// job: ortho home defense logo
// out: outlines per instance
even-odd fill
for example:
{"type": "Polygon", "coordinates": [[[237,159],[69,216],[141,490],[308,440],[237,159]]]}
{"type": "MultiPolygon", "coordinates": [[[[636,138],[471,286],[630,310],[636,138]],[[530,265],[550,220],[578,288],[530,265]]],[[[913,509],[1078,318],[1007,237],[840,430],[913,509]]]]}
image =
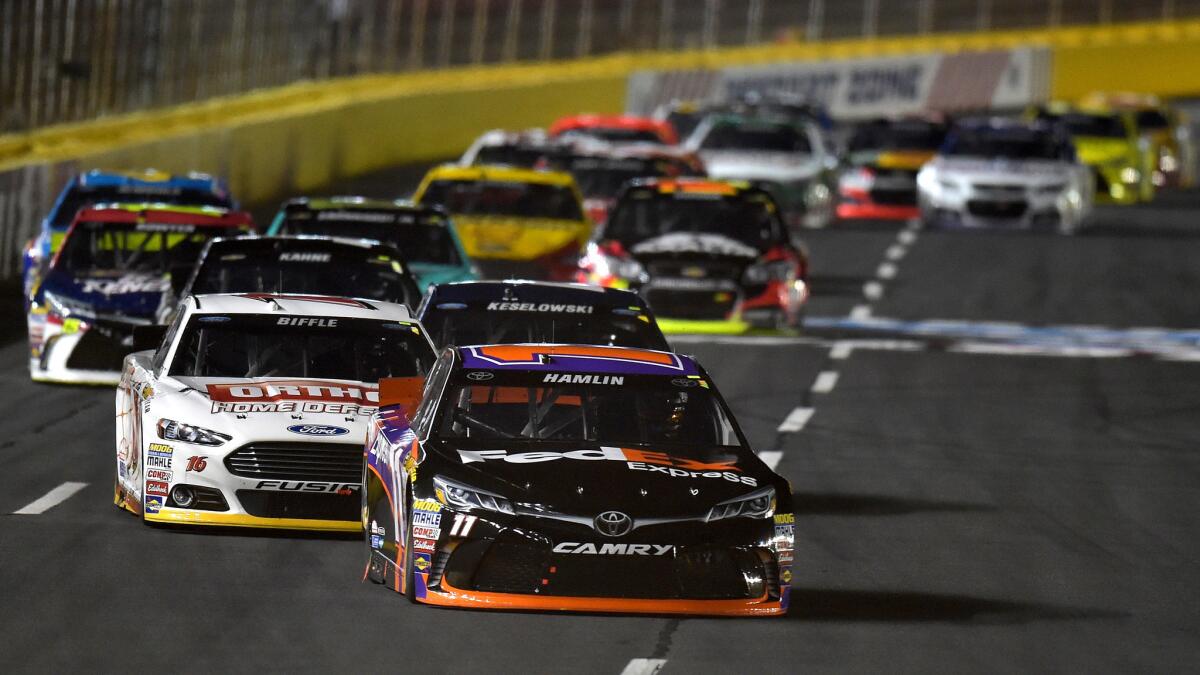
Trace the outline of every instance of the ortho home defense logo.
{"type": "Polygon", "coordinates": [[[502,461],[515,464],[526,464],[560,460],[605,461],[624,461],[629,469],[662,474],[678,478],[717,478],[750,486],[757,486],[757,478],[741,475],[742,471],[733,461],[719,462],[708,462],[671,456],[664,453],[632,449],[609,447],[601,447],[597,449],[578,450],[562,452],[542,451],[511,453],[505,450],[458,450],[460,460],[465,464],[483,461],[502,461]]]}
{"type": "Polygon", "coordinates": [[[361,384],[343,384],[328,382],[301,380],[281,380],[258,383],[209,384],[206,388],[213,405],[212,413],[229,412],[326,412],[340,414],[364,414],[375,409],[379,401],[379,393],[375,387],[361,384]]]}

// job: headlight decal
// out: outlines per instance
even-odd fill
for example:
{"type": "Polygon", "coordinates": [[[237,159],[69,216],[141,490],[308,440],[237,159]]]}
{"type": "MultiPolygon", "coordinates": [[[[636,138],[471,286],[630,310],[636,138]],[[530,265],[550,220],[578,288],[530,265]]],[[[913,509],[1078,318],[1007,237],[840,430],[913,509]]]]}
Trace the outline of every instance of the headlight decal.
{"type": "Polygon", "coordinates": [[[512,515],[514,511],[511,501],[500,495],[439,476],[434,477],[435,492],[440,502],[452,508],[459,510],[483,510],[512,515]]]}
{"type": "Polygon", "coordinates": [[[776,502],[776,496],[774,487],[768,487],[744,496],[722,502],[711,508],[705,519],[708,522],[736,517],[763,518],[771,517],[774,513],[776,502]]]}
{"type": "Polygon", "coordinates": [[[164,440],[170,440],[208,446],[219,446],[232,439],[230,435],[201,427],[187,424],[166,418],[161,418],[156,425],[158,437],[164,440]]]}

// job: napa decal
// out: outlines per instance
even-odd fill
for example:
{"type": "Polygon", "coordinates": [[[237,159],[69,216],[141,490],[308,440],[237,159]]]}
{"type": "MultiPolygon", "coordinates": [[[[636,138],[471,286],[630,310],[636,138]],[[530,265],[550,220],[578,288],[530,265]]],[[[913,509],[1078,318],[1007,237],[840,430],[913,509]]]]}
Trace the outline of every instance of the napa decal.
{"type": "Polygon", "coordinates": [[[692,459],[675,457],[663,453],[633,449],[609,447],[561,452],[545,451],[510,453],[505,450],[458,450],[460,460],[465,464],[476,462],[499,461],[515,464],[528,464],[562,460],[593,461],[615,461],[624,462],[629,470],[660,474],[674,478],[694,478],[721,479],[754,487],[758,485],[757,478],[742,475],[742,470],[732,462],[704,462],[692,459]]]}

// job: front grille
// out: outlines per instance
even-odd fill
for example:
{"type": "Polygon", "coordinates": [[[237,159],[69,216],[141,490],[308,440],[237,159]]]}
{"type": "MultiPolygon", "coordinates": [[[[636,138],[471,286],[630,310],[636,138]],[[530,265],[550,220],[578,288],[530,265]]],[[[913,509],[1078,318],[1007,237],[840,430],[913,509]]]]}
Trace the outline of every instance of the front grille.
{"type": "Polygon", "coordinates": [[[977,191],[994,193],[1012,196],[1023,196],[1026,190],[1025,186],[1021,185],[1001,184],[975,183],[974,187],[977,191]]]}
{"type": "Polygon", "coordinates": [[[673,277],[678,278],[737,280],[742,276],[745,265],[740,263],[708,261],[700,262],[684,260],[662,260],[649,263],[647,269],[651,278],[673,277]]]}
{"type": "Polygon", "coordinates": [[[244,510],[252,516],[267,518],[317,519],[324,520],[358,521],[360,516],[361,499],[357,491],[347,494],[279,492],[254,490],[237,490],[236,495],[244,510]]]}
{"type": "Polygon", "coordinates": [[[656,315],[665,318],[705,320],[724,320],[733,309],[738,299],[738,292],[715,290],[684,290],[655,288],[651,285],[643,288],[642,294],[656,315]]]}
{"type": "Polygon", "coordinates": [[[915,206],[917,203],[917,193],[915,189],[890,189],[876,188],[869,191],[872,202],[882,205],[915,206]]]}
{"type": "Polygon", "coordinates": [[[1003,218],[1018,218],[1024,214],[1027,208],[1026,202],[1022,201],[969,200],[967,204],[968,210],[973,216],[1003,218]]]}
{"type": "Polygon", "coordinates": [[[254,443],[243,446],[228,455],[223,463],[232,475],[248,478],[354,483],[360,483],[363,463],[363,447],[357,444],[337,443],[254,443]]]}
{"type": "Polygon", "coordinates": [[[449,582],[459,588],[492,592],[570,597],[612,597],[654,599],[732,599],[760,597],[767,588],[768,570],[753,550],[737,548],[680,547],[674,556],[555,554],[543,545],[517,542],[476,540],[462,544],[451,554],[445,575],[449,582]]]}
{"type": "Polygon", "coordinates": [[[71,369],[113,371],[121,371],[124,357],[132,351],[132,324],[124,324],[100,321],[92,324],[89,329],[83,333],[67,360],[66,367],[71,369]]]}

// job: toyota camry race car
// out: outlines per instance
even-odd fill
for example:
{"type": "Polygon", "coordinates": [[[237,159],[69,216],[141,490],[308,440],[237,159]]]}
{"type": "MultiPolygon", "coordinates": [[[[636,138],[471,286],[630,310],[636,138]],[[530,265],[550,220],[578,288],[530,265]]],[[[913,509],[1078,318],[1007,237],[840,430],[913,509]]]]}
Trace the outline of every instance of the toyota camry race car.
{"type": "Polygon", "coordinates": [[[450,213],[468,254],[486,275],[493,277],[541,277],[556,280],[569,279],[581,250],[591,232],[591,225],[583,214],[581,196],[572,177],[566,173],[493,166],[470,166],[444,165],[430,170],[418,188],[414,198],[420,205],[439,205],[450,213]]]}
{"type": "Polygon", "coordinates": [[[837,215],[839,219],[906,220],[919,217],[916,177],[920,168],[933,157],[945,139],[946,125],[936,120],[916,118],[874,120],[857,126],[848,142],[846,166],[839,177],[837,215]]]}
{"type": "Polygon", "coordinates": [[[1042,123],[1025,123],[1000,119],[960,122],[952,130],[935,158],[924,166],[917,176],[921,217],[927,227],[968,229],[991,227],[1014,229],[1044,229],[1073,234],[1092,208],[1094,182],[1090,170],[1079,161],[1071,141],[1060,128],[1042,123]]]}
{"type": "Polygon", "coordinates": [[[636,181],[624,190],[611,216],[598,231],[579,264],[578,281],[604,286],[637,290],[651,305],[665,333],[740,333],[752,328],[796,328],[800,325],[809,294],[807,253],[792,241],[770,193],[745,183],[683,179],[636,181]]]}
{"type": "MultiPolygon", "coordinates": [[[[231,293],[285,293],[295,295],[341,296],[398,303],[414,308],[420,301],[420,292],[396,249],[372,240],[298,236],[222,238],[210,241],[201,253],[194,272],[177,296],[231,293]]],[[[160,312],[160,323],[168,323],[178,309],[177,302],[172,302],[160,312]]]]}
{"type": "Polygon", "coordinates": [[[209,239],[224,234],[242,234],[252,231],[253,223],[249,214],[208,207],[186,207],[155,204],[99,205],[79,211],[43,280],[34,287],[27,302],[31,376],[33,380],[85,384],[113,384],[119,379],[122,359],[130,351],[135,326],[153,323],[157,315],[174,302],[170,287],[190,275],[199,253],[209,239]]]}
{"type": "Polygon", "coordinates": [[[384,377],[421,377],[435,361],[431,343],[403,305],[330,297],[254,294],[189,296],[158,348],[128,355],[116,394],[116,461],[115,504],[151,522],[351,531],[359,530],[359,492],[363,462],[362,442],[370,417],[378,405],[377,382],[384,377]]]}
{"type": "Polygon", "coordinates": [[[422,207],[405,200],[388,201],[358,197],[335,197],[323,199],[301,197],[289,200],[280,208],[266,234],[271,235],[314,235],[375,240],[398,249],[420,289],[432,284],[475,279],[477,275],[452,224],[444,211],[436,207],[422,207]]]}
{"type": "Polygon", "coordinates": [[[478,608],[731,615],[779,615],[787,611],[792,576],[794,521],[789,486],[753,453],[709,376],[690,358],[657,351],[574,345],[494,345],[446,349],[427,380],[420,407],[413,406],[419,389],[413,380],[381,381],[381,406],[370,422],[362,501],[367,556],[366,577],[424,604],[478,608]]]}
{"type": "Polygon", "coordinates": [[[667,343],[646,303],[635,292],[578,284],[508,280],[465,282],[431,287],[416,314],[439,349],[447,345],[484,344],[511,342],[593,344],[668,350],[667,343]]]}

